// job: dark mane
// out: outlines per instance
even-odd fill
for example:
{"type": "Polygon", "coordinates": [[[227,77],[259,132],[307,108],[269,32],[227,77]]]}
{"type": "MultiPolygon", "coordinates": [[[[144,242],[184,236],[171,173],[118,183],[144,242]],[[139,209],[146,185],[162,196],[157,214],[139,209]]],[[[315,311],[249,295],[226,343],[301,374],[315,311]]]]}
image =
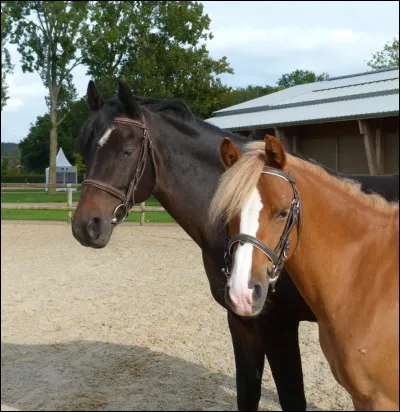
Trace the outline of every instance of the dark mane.
{"type": "MultiPolygon", "coordinates": [[[[204,121],[194,114],[190,108],[183,99],[177,98],[164,99],[148,98],[136,98],[139,104],[150,108],[150,110],[156,113],[164,113],[168,115],[172,114],[177,120],[183,120],[187,126],[192,125],[196,128],[195,133],[197,135],[199,131],[196,129],[199,128],[213,132],[220,131],[222,130],[217,127],[204,121]]],[[[242,141],[244,137],[223,129],[225,136],[238,138],[242,141]]]]}
{"type": "Polygon", "coordinates": [[[151,111],[155,113],[159,113],[167,111],[171,112],[176,116],[188,121],[193,121],[196,117],[189,107],[187,105],[183,99],[175,98],[167,99],[145,98],[137,98],[138,103],[142,106],[149,107],[151,111]]]}

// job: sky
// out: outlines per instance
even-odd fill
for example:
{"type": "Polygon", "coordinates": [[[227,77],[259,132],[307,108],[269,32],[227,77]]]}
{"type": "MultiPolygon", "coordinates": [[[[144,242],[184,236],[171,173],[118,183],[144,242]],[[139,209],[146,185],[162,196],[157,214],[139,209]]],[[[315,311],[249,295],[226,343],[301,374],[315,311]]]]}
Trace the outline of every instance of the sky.
{"type": "MultiPolygon", "coordinates": [[[[226,1],[203,1],[204,11],[211,19],[210,30],[215,37],[206,43],[211,56],[216,60],[225,55],[235,73],[221,76],[222,83],[235,87],[245,87],[249,85],[274,86],[281,75],[297,69],[310,70],[318,74],[326,71],[331,77],[364,72],[370,70],[366,63],[371,59],[373,53],[380,51],[387,42],[398,36],[399,30],[399,3],[395,1],[226,1]]],[[[31,124],[35,123],[37,116],[45,114],[47,110],[45,99],[46,91],[38,74],[23,73],[19,64],[19,56],[15,45],[8,45],[12,61],[15,65],[14,74],[6,76],[10,98],[1,114],[1,141],[17,143],[27,136],[31,124]]],[[[89,79],[84,66],[78,66],[73,72],[75,85],[80,97],[85,95],[89,79]]]]}

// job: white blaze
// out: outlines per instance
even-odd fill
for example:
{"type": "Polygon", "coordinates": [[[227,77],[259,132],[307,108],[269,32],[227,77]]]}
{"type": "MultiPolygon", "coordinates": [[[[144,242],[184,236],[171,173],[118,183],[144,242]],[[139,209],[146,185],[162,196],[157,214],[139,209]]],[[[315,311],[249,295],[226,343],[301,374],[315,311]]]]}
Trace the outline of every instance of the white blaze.
{"type": "Polygon", "coordinates": [[[106,130],[106,131],[100,139],[98,143],[101,148],[107,141],[111,133],[115,128],[116,127],[112,126],[110,128],[106,130]]]}
{"type": "MultiPolygon", "coordinates": [[[[228,286],[230,287],[229,294],[239,313],[247,314],[251,314],[251,306],[253,289],[249,289],[248,285],[251,275],[253,245],[246,243],[242,245],[239,242],[236,250],[232,274],[228,282],[228,286]]],[[[240,233],[248,234],[255,237],[259,227],[259,216],[263,206],[259,192],[256,187],[251,196],[242,209],[241,214],[240,229],[240,233]]]]}

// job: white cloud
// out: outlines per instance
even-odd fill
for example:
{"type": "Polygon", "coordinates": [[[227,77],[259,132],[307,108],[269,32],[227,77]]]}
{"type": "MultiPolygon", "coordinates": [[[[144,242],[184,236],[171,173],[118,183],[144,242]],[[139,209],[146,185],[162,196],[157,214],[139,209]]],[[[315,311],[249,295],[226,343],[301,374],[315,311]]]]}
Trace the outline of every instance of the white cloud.
{"type": "Polygon", "coordinates": [[[24,107],[24,103],[20,98],[16,97],[11,97],[7,100],[7,104],[6,106],[3,110],[6,112],[13,112],[18,111],[23,105],[24,107]]]}
{"type": "Polygon", "coordinates": [[[42,82],[35,80],[38,76],[37,75],[32,78],[32,73],[30,76],[27,74],[22,75],[18,73],[12,75],[7,75],[6,81],[8,86],[8,93],[10,97],[17,97],[21,98],[28,97],[41,97],[43,98],[46,94],[46,90],[42,82]]]}
{"type": "Polygon", "coordinates": [[[358,45],[368,45],[368,49],[374,49],[381,47],[383,41],[387,41],[386,37],[378,36],[372,33],[357,32],[351,29],[347,29],[333,28],[334,29],[320,28],[286,27],[253,28],[250,26],[235,27],[231,26],[229,27],[224,27],[214,30],[214,37],[208,44],[209,49],[216,53],[222,53],[227,55],[240,52],[246,54],[252,54],[260,56],[303,50],[308,50],[334,47],[353,48],[358,45]]]}

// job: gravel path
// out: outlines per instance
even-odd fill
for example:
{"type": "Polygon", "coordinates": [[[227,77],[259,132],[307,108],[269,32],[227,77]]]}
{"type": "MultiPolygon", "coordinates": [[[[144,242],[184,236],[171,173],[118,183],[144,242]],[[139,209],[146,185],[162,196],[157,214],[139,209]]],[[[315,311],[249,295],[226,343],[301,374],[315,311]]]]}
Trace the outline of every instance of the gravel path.
{"type": "MultiPolygon", "coordinates": [[[[200,250],[178,226],[153,224],[142,227],[124,224],[116,229],[108,246],[100,250],[84,248],[73,237],[67,224],[54,224],[1,222],[1,295],[2,299],[1,390],[1,410],[236,410],[236,404],[233,351],[225,313],[212,298],[202,264],[200,250]]],[[[299,327],[307,398],[310,410],[352,410],[349,396],[334,380],[319,347],[317,325],[304,323],[299,327]]],[[[278,410],[279,405],[272,376],[266,362],[260,410],[278,410]]]]}

